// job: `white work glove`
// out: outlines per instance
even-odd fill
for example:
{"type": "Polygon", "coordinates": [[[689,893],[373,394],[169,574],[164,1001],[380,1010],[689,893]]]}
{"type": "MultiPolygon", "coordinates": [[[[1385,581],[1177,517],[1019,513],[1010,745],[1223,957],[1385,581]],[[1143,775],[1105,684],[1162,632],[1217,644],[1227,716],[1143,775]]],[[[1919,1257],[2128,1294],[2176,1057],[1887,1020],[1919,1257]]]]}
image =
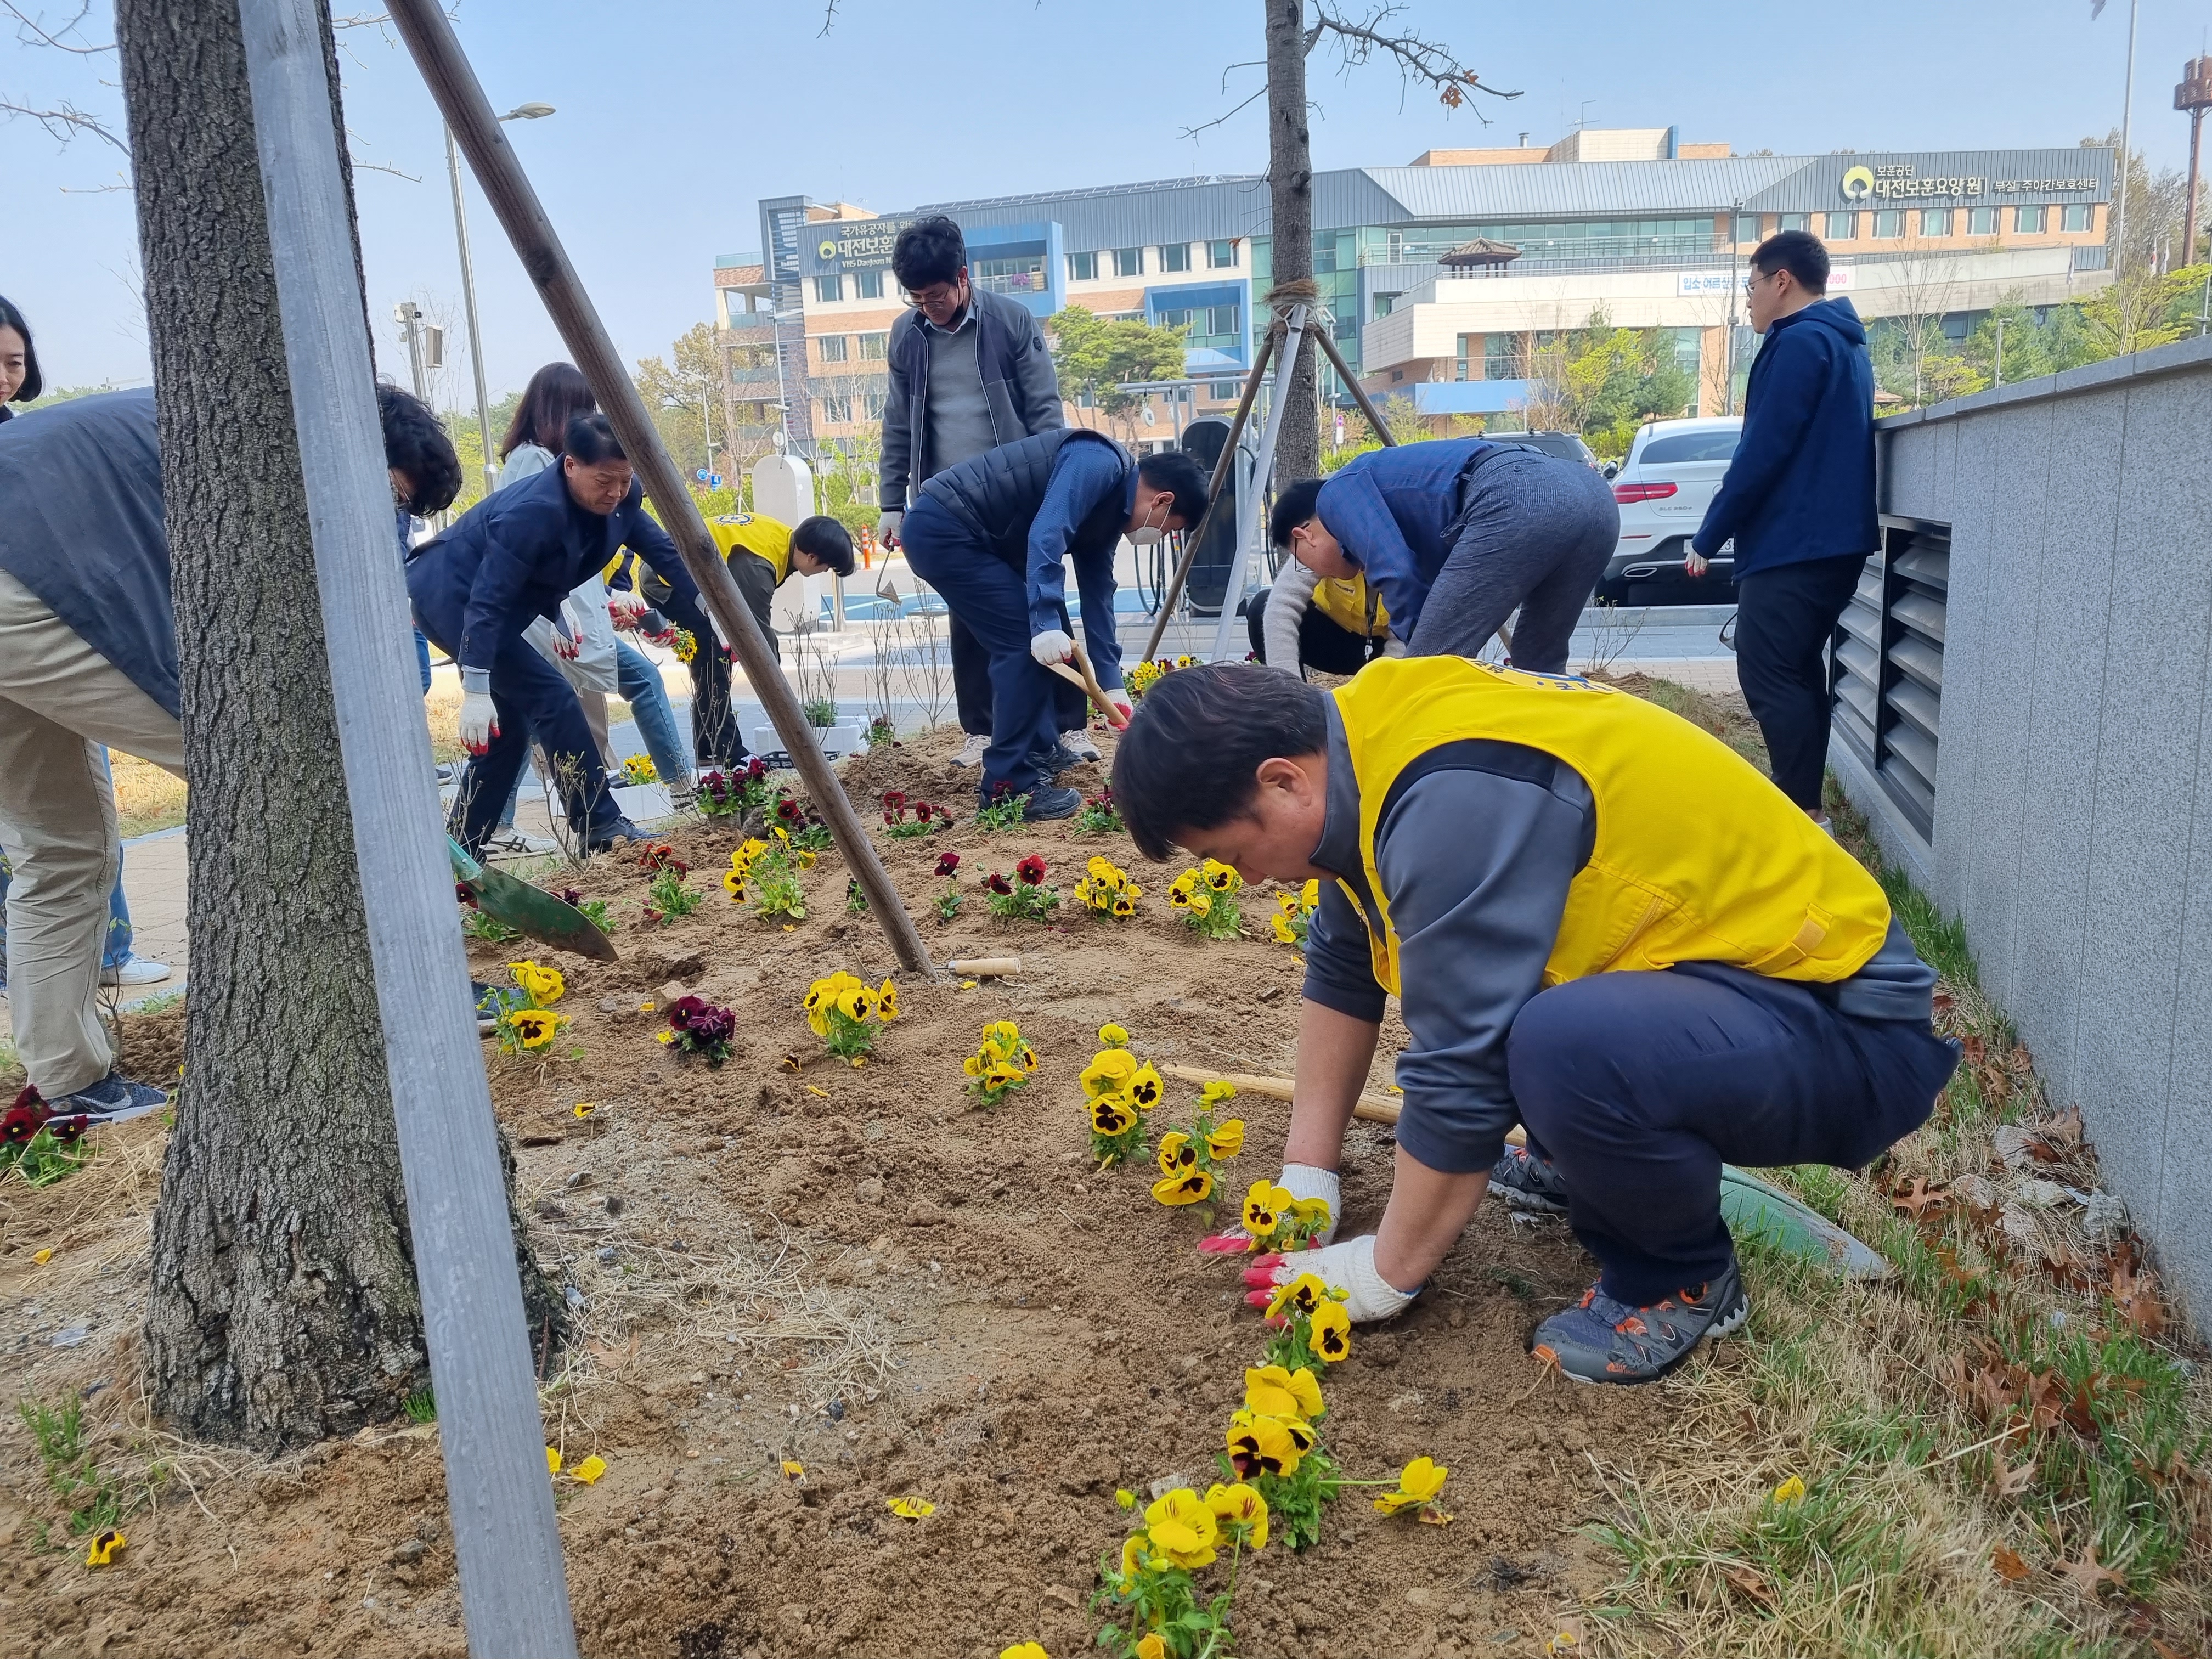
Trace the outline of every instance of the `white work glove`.
{"type": "Polygon", "coordinates": [[[1109,720],[1109,724],[1115,732],[1126,731],[1133,716],[1132,705],[1119,688],[1109,688],[1108,691],[1108,700],[1118,713],[1118,718],[1109,720]]]}
{"type": "Polygon", "coordinates": [[[635,623],[650,607],[641,596],[633,592],[611,590],[608,594],[608,608],[612,623],[618,628],[626,627],[635,623]]]}
{"type": "Polygon", "coordinates": [[[1420,1287],[1411,1292],[1402,1291],[1384,1280],[1374,1266],[1376,1237],[1368,1234],[1319,1249],[1258,1257],[1244,1272],[1248,1304],[1262,1310],[1272,1301],[1275,1289],[1307,1273],[1347,1293],[1343,1306],[1354,1323],[1385,1320],[1398,1316],[1415,1299],[1420,1287]]]}
{"type": "MultiPolygon", "coordinates": [[[[1328,1205],[1328,1218],[1325,1226],[1314,1236],[1316,1247],[1328,1245],[1334,1240],[1341,1218],[1340,1179],[1338,1171],[1298,1164],[1285,1164],[1276,1182],[1298,1200],[1321,1199],[1328,1205]]],[[[1251,1237],[1240,1224],[1200,1241],[1199,1249],[1207,1254],[1241,1254],[1249,1251],[1251,1237]]]]}
{"type": "Polygon", "coordinates": [[[1033,636],[1031,645],[1032,657],[1040,664],[1048,666],[1070,661],[1073,654],[1073,641],[1066,633],[1055,629],[1044,631],[1033,636]]]}
{"type": "Polygon", "coordinates": [[[556,656],[564,660],[574,660],[580,656],[581,648],[581,629],[575,619],[568,602],[563,602],[559,617],[553,622],[551,631],[551,647],[556,656]]]}
{"type": "Polygon", "coordinates": [[[1408,645],[1393,634],[1386,637],[1383,647],[1383,655],[1389,659],[1405,658],[1408,653],[1408,645]]]}
{"type": "Polygon", "coordinates": [[[885,509],[880,514],[875,528],[875,534],[878,543],[886,548],[897,545],[899,534],[904,514],[902,509],[885,509]]]}
{"type": "Polygon", "coordinates": [[[1703,556],[1692,548],[1685,554],[1684,565],[1686,574],[1692,578],[1703,576],[1708,572],[1710,562],[1703,556]]]}
{"type": "Polygon", "coordinates": [[[490,741],[500,734],[493,699],[487,688],[465,688],[459,718],[459,742],[470,754],[480,756],[487,752],[490,741]]]}

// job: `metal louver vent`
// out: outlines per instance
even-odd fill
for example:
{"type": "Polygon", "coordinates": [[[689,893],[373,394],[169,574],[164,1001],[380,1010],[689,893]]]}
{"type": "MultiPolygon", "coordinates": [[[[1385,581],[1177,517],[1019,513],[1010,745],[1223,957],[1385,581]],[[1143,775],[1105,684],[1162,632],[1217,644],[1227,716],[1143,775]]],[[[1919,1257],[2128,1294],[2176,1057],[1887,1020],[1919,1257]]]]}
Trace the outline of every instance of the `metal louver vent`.
{"type": "Polygon", "coordinates": [[[1923,838],[1933,839],[1950,537],[1948,526],[1884,516],[1881,550],[1866,562],[1859,586],[1835,632],[1831,677],[1833,729],[1869,768],[1895,805],[1923,838]]]}

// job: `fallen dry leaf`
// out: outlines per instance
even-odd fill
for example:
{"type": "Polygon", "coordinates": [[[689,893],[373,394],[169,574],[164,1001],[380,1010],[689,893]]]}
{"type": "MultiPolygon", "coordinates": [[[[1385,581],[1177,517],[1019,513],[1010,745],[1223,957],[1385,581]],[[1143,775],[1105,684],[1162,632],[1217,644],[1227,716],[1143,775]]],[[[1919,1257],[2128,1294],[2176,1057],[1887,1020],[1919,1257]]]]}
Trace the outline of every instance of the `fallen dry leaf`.
{"type": "Polygon", "coordinates": [[[2007,1583],[2016,1583],[2028,1578],[2031,1570],[2019,1555],[2003,1544],[1998,1544],[1993,1550],[1991,1562],[1992,1569],[2007,1583]]]}
{"type": "Polygon", "coordinates": [[[2124,1575],[2097,1561],[2094,1543],[2085,1545],[2082,1555],[2078,1560],[2065,1562],[2055,1566],[2053,1570],[2070,1581],[2085,1597],[2095,1601],[2105,1585],[2111,1584],[2125,1591],[2127,1582],[2124,1575]]]}
{"type": "Polygon", "coordinates": [[[1914,1177],[1908,1189],[1901,1184],[1893,1194],[1891,1200],[1893,1207],[1917,1220],[1929,1210],[1940,1210],[1948,1204],[1948,1194],[1941,1188],[1930,1189],[1924,1177],[1914,1177]]]}
{"type": "Polygon", "coordinates": [[[2028,1463],[2014,1468],[2001,1462],[1994,1479],[1995,1490],[2000,1497],[2017,1497],[2025,1493],[2031,1486],[2037,1469],[2036,1462],[2032,1459],[2028,1463]]]}
{"type": "Polygon", "coordinates": [[[1771,1610],[1775,1606],[1775,1598],[1771,1589],[1763,1576],[1747,1566],[1737,1565],[1726,1568],[1723,1576],[1730,1585],[1760,1605],[1771,1610]]]}
{"type": "Polygon", "coordinates": [[[626,1347],[619,1348],[603,1345],[594,1340],[588,1343],[589,1350],[601,1368],[611,1373],[618,1371],[638,1355],[641,1346],[641,1335],[634,1332],[626,1347]]]}

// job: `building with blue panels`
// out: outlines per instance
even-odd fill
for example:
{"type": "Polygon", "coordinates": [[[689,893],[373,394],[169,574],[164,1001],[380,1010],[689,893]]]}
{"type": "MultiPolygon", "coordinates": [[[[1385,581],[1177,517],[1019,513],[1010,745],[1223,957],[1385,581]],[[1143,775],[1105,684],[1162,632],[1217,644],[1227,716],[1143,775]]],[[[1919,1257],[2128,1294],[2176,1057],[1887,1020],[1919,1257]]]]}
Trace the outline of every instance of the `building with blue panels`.
{"type": "MultiPolygon", "coordinates": [[[[1529,382],[1546,342],[1602,311],[1615,325],[1663,330],[1699,389],[1692,412],[1717,413],[1732,402],[1753,348],[1736,296],[1741,262],[1764,237],[1783,228],[1810,228],[1829,242],[1837,279],[1865,316],[1934,316],[1956,338],[2001,297],[2044,306],[2075,299],[2103,282],[2113,155],[2104,147],[1975,152],[1844,152],[1819,156],[1733,155],[1726,144],[1682,144],[1676,129],[1581,130],[1548,148],[1430,150],[1407,165],[1322,172],[1314,179],[1314,265],[1333,336],[1368,390],[1407,398],[1420,414],[1510,425],[1533,397],[1529,382]]],[[[1143,448],[1166,444],[1192,416],[1224,412],[1240,390],[1272,272],[1268,188],[1262,175],[1223,175],[935,204],[891,215],[793,195],[759,203],[760,254],[718,260],[715,273],[732,431],[762,434],[781,421],[795,449],[811,455],[861,435],[880,417],[886,390],[885,344],[902,302],[889,258],[898,229],[918,216],[944,212],[963,226],[974,282],[1048,317],[1066,307],[1185,330],[1188,387],[1151,400],[1151,421],[1124,421],[1115,434],[1143,448]]],[[[1100,423],[1099,412],[1073,406],[1070,419],[1100,423]]]]}

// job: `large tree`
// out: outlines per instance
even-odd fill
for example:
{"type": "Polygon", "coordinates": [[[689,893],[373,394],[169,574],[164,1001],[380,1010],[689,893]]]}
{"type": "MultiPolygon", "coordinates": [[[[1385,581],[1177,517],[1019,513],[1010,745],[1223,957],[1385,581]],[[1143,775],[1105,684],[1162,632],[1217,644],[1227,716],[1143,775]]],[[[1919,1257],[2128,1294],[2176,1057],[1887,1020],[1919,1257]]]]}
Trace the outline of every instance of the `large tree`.
{"type": "MultiPolygon", "coordinates": [[[[154,1226],[154,1281],[146,1327],[149,1381],[156,1413],[191,1436],[276,1448],[344,1433],[392,1413],[428,1379],[422,1320],[325,648],[237,7],[117,0],[116,22],[131,143],[170,537],[191,810],[186,1068],[154,1226]]],[[[337,70],[327,8],[319,8],[342,155],[337,70]]]]}

